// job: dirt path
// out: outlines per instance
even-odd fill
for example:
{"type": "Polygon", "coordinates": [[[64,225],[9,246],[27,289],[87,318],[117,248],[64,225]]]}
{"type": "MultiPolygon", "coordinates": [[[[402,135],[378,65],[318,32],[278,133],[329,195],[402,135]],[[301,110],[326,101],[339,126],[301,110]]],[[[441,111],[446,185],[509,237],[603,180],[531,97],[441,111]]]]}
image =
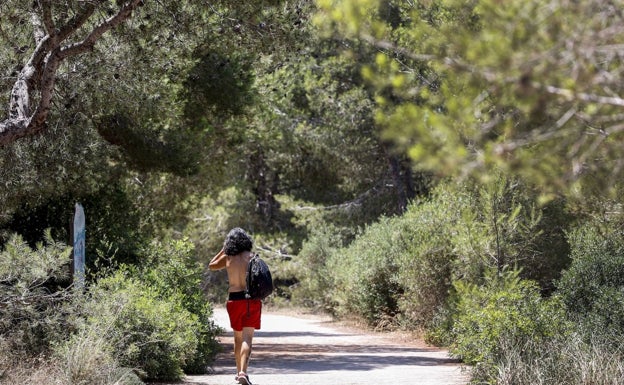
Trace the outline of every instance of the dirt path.
{"type": "MultiPolygon", "coordinates": [[[[264,311],[261,330],[256,332],[250,364],[249,375],[254,385],[304,384],[309,385],[367,385],[405,384],[432,385],[464,385],[468,383],[468,374],[456,362],[449,358],[446,351],[428,347],[421,343],[401,342],[395,337],[379,334],[366,334],[340,325],[327,318],[313,316],[276,314],[264,311]]],[[[234,385],[235,366],[232,350],[232,335],[226,312],[218,307],[215,311],[215,321],[229,331],[220,338],[225,350],[217,358],[212,375],[188,376],[185,383],[199,385],[234,385]]]]}

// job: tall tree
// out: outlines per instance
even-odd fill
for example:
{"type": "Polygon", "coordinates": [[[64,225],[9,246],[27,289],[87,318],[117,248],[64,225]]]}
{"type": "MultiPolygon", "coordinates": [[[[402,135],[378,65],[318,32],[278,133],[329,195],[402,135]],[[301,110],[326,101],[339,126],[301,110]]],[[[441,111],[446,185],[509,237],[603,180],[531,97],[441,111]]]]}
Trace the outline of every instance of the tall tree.
{"type": "Polygon", "coordinates": [[[205,78],[194,73],[189,84],[192,123],[206,127],[206,135],[213,143],[204,159],[213,166],[204,170],[201,179],[228,186],[236,183],[255,194],[257,211],[267,219],[274,218],[280,208],[277,195],[286,195],[296,200],[330,208],[348,208],[370,213],[369,220],[379,214],[400,212],[416,193],[426,189],[426,183],[421,183],[419,191],[413,186],[420,175],[413,176],[409,159],[378,137],[378,128],[374,122],[373,97],[363,82],[359,71],[362,57],[339,58],[337,54],[347,41],[320,38],[318,30],[310,23],[317,6],[311,1],[298,1],[264,8],[260,14],[239,13],[229,14],[230,19],[239,21],[235,29],[222,31],[225,36],[236,31],[238,38],[207,42],[205,50],[210,56],[202,55],[202,73],[211,75],[205,78]],[[236,116],[215,116],[214,106],[229,100],[237,100],[236,116]],[[213,86],[214,78],[220,78],[225,94],[213,86]],[[245,79],[252,79],[252,86],[240,88],[236,84],[247,84],[245,79]],[[216,47],[230,55],[214,55],[216,47]],[[206,97],[197,98],[200,88],[206,97]],[[227,167],[222,167],[227,157],[227,167]],[[236,45],[236,50],[227,45],[236,45]]]}
{"type": "Polygon", "coordinates": [[[599,192],[618,187],[623,171],[619,149],[622,139],[624,91],[621,41],[624,37],[624,15],[617,3],[609,0],[572,1],[566,0],[500,2],[495,0],[456,1],[450,0],[419,1],[369,0],[321,0],[322,13],[318,19],[338,35],[357,39],[379,49],[376,59],[363,75],[379,89],[390,87],[400,94],[413,97],[399,100],[380,98],[378,123],[385,127],[386,137],[402,144],[419,164],[436,172],[458,175],[479,175],[486,178],[494,168],[507,170],[539,184],[547,194],[565,191],[573,194],[593,186],[599,192]]]}
{"type": "Polygon", "coordinates": [[[25,84],[21,114],[8,117],[2,127],[6,140],[0,147],[0,194],[0,225],[4,229],[21,232],[31,229],[29,241],[36,241],[43,227],[65,230],[69,209],[76,200],[90,201],[84,205],[90,212],[87,218],[102,220],[90,230],[102,241],[101,247],[113,253],[119,245],[133,245],[135,240],[123,239],[135,235],[142,237],[179,219],[188,186],[179,179],[197,170],[201,132],[196,132],[183,121],[181,92],[186,74],[192,66],[194,49],[205,40],[219,35],[217,31],[224,26],[220,12],[228,2],[216,3],[210,8],[202,1],[179,2],[50,1],[40,2],[3,1],[0,5],[0,71],[0,103],[9,105],[21,99],[10,96],[25,84]],[[48,108],[39,109],[45,124],[36,126],[27,111],[34,112],[43,100],[48,108]],[[53,84],[44,98],[40,82],[47,77],[53,84]],[[40,26],[42,33],[61,34],[42,38],[42,44],[35,46],[35,37],[39,38],[40,26]],[[45,21],[54,28],[47,30],[41,22],[45,21]],[[126,13],[128,6],[133,9],[132,17],[126,13]],[[41,63],[37,62],[38,54],[44,57],[41,63]],[[46,68],[51,59],[57,63],[46,68]]]}
{"type": "MultiPolygon", "coordinates": [[[[90,51],[103,34],[116,27],[130,17],[135,9],[143,4],[143,0],[133,0],[115,3],[107,1],[69,1],[61,3],[50,0],[41,0],[31,3],[7,1],[3,5],[3,15],[19,25],[30,25],[32,44],[23,45],[25,36],[19,34],[13,44],[14,55],[27,52],[25,63],[18,63],[17,76],[10,93],[8,115],[0,124],[0,145],[5,145],[19,138],[37,133],[45,128],[52,103],[59,68],[67,59],[90,51]]],[[[15,39],[9,31],[2,27],[1,31],[4,39],[15,39]]]]}

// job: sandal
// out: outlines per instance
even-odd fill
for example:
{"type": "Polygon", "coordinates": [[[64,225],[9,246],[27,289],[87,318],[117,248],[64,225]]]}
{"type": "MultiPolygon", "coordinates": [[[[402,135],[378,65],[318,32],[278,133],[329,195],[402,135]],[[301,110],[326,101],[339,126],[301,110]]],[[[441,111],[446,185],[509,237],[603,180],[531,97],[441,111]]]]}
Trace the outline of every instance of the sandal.
{"type": "Polygon", "coordinates": [[[242,372],[240,372],[237,377],[237,381],[242,385],[252,385],[252,384],[249,379],[249,377],[246,373],[242,372]]]}

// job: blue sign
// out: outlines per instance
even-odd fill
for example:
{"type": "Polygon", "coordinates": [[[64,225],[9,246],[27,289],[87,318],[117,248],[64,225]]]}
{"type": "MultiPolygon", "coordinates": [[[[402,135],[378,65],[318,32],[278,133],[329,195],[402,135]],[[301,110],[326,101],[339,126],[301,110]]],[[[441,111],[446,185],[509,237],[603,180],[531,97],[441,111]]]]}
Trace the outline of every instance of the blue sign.
{"type": "Polygon", "coordinates": [[[86,231],[84,209],[79,203],[76,203],[75,208],[74,223],[73,232],[74,236],[73,243],[73,255],[74,287],[81,289],[84,287],[85,273],[85,249],[86,231]]]}

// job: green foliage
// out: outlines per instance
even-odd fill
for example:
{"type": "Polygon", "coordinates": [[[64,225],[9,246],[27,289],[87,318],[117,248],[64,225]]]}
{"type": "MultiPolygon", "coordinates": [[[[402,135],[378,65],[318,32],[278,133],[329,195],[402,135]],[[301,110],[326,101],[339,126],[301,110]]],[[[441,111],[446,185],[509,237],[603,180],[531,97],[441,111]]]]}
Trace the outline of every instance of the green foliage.
{"type": "Polygon", "coordinates": [[[399,143],[420,166],[438,172],[462,177],[470,173],[486,181],[494,170],[503,169],[538,185],[546,197],[564,191],[571,196],[579,192],[578,186],[593,186],[601,194],[618,191],[619,187],[618,147],[621,142],[621,129],[622,84],[618,80],[624,68],[619,57],[611,55],[608,47],[623,38],[622,15],[609,0],[573,1],[508,0],[503,8],[497,0],[462,1],[440,0],[426,2],[331,0],[317,1],[322,12],[315,18],[324,30],[340,39],[348,39],[353,48],[363,43],[379,49],[379,55],[364,66],[362,73],[376,91],[378,104],[377,123],[383,127],[384,137],[399,143]],[[387,98],[388,89],[400,98],[387,98]]]}
{"type": "Polygon", "coordinates": [[[244,107],[251,104],[253,95],[250,90],[253,80],[251,69],[251,60],[247,58],[238,58],[235,53],[221,54],[206,46],[198,54],[197,64],[189,71],[188,78],[184,85],[184,98],[187,103],[185,107],[187,117],[192,118],[198,114],[205,116],[210,114],[225,115],[225,116],[242,113],[244,107]]]}
{"type": "Polygon", "coordinates": [[[159,297],[166,298],[180,305],[183,309],[191,314],[196,320],[192,330],[197,342],[197,347],[192,357],[184,362],[183,368],[185,373],[205,373],[207,367],[213,360],[219,348],[216,338],[220,330],[211,320],[212,312],[212,307],[206,299],[202,289],[203,277],[203,270],[194,253],[193,245],[187,240],[179,240],[164,244],[153,244],[144,252],[147,258],[140,268],[131,268],[134,272],[134,276],[157,292],[159,297]]]}
{"type": "Polygon", "coordinates": [[[446,299],[454,256],[449,240],[458,217],[457,207],[441,187],[431,198],[417,204],[413,204],[403,216],[382,219],[376,223],[370,225],[346,248],[332,252],[326,262],[327,270],[331,271],[334,286],[331,298],[335,301],[339,314],[357,314],[374,326],[388,326],[399,322],[407,326],[424,326],[446,299]]]}
{"type": "MultiPolygon", "coordinates": [[[[0,214],[0,223],[4,228],[15,213],[17,217],[28,217],[28,207],[35,213],[39,207],[72,197],[78,197],[94,193],[103,185],[110,181],[111,176],[118,175],[118,171],[110,168],[107,160],[111,150],[98,140],[97,133],[79,115],[70,127],[77,129],[65,132],[53,125],[47,134],[34,138],[28,142],[19,142],[0,148],[0,175],[7,183],[0,186],[0,200],[3,204],[0,214]]],[[[51,222],[48,227],[53,227],[51,222]]]]}
{"type": "Polygon", "coordinates": [[[35,355],[47,351],[53,341],[64,338],[68,333],[68,317],[61,309],[62,303],[71,297],[71,292],[66,289],[69,283],[69,255],[72,249],[65,245],[54,241],[48,231],[45,244],[39,244],[32,250],[19,235],[13,235],[0,253],[0,321],[0,339],[4,344],[3,349],[10,353],[26,353],[35,355]]]}
{"type": "Polygon", "coordinates": [[[400,300],[402,322],[407,329],[414,326],[423,327],[429,323],[446,301],[452,274],[453,262],[457,258],[453,238],[456,233],[456,226],[469,225],[469,223],[461,223],[460,214],[463,195],[451,184],[443,184],[436,188],[430,198],[413,204],[392,229],[397,249],[391,252],[399,265],[398,278],[404,287],[404,293],[400,300]]]}
{"type": "MultiPolygon", "coordinates": [[[[0,228],[25,234],[29,229],[54,228],[54,234],[65,230],[70,217],[64,214],[79,200],[87,207],[87,219],[102,218],[108,226],[119,225],[116,229],[90,227],[91,240],[103,243],[88,242],[86,247],[94,247],[88,255],[103,253],[110,258],[116,255],[122,262],[130,262],[138,247],[137,230],[148,240],[152,232],[169,226],[185,206],[190,183],[184,183],[167,173],[186,176],[196,171],[205,144],[183,118],[183,105],[180,101],[186,76],[195,63],[193,55],[196,48],[211,40],[220,22],[224,5],[208,8],[200,1],[183,1],[164,4],[146,3],[134,12],[132,21],[106,35],[85,55],[74,57],[59,68],[50,114],[45,132],[31,139],[17,142],[0,149],[0,176],[5,182],[0,189],[0,201],[4,202],[0,215],[0,228]],[[109,212],[118,205],[134,213],[140,212],[141,216],[128,215],[128,221],[136,221],[130,227],[124,227],[127,221],[104,213],[106,206],[109,212]],[[32,216],[43,213],[45,220],[35,224],[32,216]],[[88,210],[89,203],[102,210],[88,210]],[[45,210],[50,204],[57,210],[45,210]],[[111,192],[116,187],[121,193],[111,192]]],[[[25,6],[22,2],[10,0],[1,3],[0,40],[0,67],[3,74],[0,84],[0,101],[5,107],[18,71],[34,49],[32,16],[40,10],[39,5],[25,6]]],[[[73,1],[53,7],[55,23],[71,19],[85,4],[73,1]]],[[[92,4],[96,9],[95,15],[105,15],[118,6],[110,2],[92,4]]],[[[39,234],[26,239],[33,244],[41,238],[39,234]]],[[[85,30],[93,26],[92,19],[82,26],[85,30]]]]}
{"type": "Polygon", "coordinates": [[[483,286],[459,280],[454,282],[457,300],[453,328],[453,342],[450,352],[469,364],[481,364],[493,369],[492,364],[501,356],[501,343],[511,343],[521,345],[527,342],[540,343],[566,332],[568,326],[561,301],[554,297],[550,299],[543,299],[540,295],[538,286],[534,282],[520,279],[518,271],[508,270],[501,273],[495,270],[490,270],[485,273],[483,286]]]}
{"type": "MultiPolygon", "coordinates": [[[[208,183],[212,198],[232,187],[254,194],[253,215],[265,222],[255,232],[284,234],[293,239],[295,253],[310,227],[301,226],[301,222],[315,220],[319,217],[345,227],[358,223],[369,223],[379,216],[400,211],[397,201],[401,189],[388,171],[388,161],[394,153],[379,140],[378,129],[373,123],[373,99],[362,83],[357,61],[334,55],[342,48],[339,42],[319,39],[317,32],[308,19],[315,9],[314,2],[298,1],[264,7],[258,15],[249,16],[250,8],[231,10],[243,22],[230,26],[240,31],[236,55],[226,54],[234,43],[222,40],[210,42],[210,47],[219,46],[218,57],[207,62],[229,63],[225,70],[230,71],[249,60],[254,60],[251,72],[254,82],[250,90],[256,97],[241,115],[226,117],[216,116],[207,108],[190,110],[194,120],[203,120],[206,143],[205,164],[210,164],[197,178],[197,183],[208,183]],[[271,31],[275,39],[273,47],[268,47],[265,33],[271,31]],[[282,23],[279,30],[272,30],[278,20],[282,23]],[[248,20],[259,21],[253,26],[248,20]]],[[[404,183],[417,184],[418,177],[410,173],[409,164],[403,163],[404,183]]],[[[230,30],[226,28],[221,31],[229,36],[230,30]]],[[[418,191],[427,190],[419,185],[418,191]]]]}
{"type": "MultiPolygon", "coordinates": [[[[362,81],[357,60],[335,56],[342,48],[341,42],[320,39],[309,18],[317,7],[312,1],[217,2],[210,7],[197,0],[145,4],[135,12],[131,20],[103,37],[88,54],[74,57],[59,68],[56,90],[47,129],[42,135],[0,149],[0,177],[7,182],[0,187],[0,200],[5,204],[0,213],[0,230],[22,233],[31,244],[41,239],[41,229],[51,227],[55,236],[67,239],[67,225],[74,202],[80,201],[85,207],[88,224],[88,258],[100,255],[116,263],[140,263],[138,252],[149,239],[165,234],[195,231],[195,225],[206,225],[194,239],[203,255],[222,240],[221,231],[238,224],[250,229],[266,242],[266,248],[288,254],[297,252],[312,223],[332,221],[343,229],[374,221],[379,215],[401,212],[406,199],[427,189],[428,178],[412,174],[406,158],[381,142],[374,121],[372,96],[362,81]],[[227,210],[228,221],[194,221],[227,210]],[[399,159],[400,167],[394,178],[388,171],[388,161],[399,159]],[[234,201],[220,204],[235,189],[234,201]]],[[[34,10],[15,0],[0,4],[3,16],[0,26],[0,67],[5,75],[0,81],[0,96],[6,102],[15,77],[15,66],[24,62],[32,51],[32,27],[29,14],[34,10]]],[[[53,6],[57,20],[66,20],[82,4],[69,1],[66,10],[53,6]]],[[[112,4],[97,3],[98,10],[106,14],[112,4]]]]}
{"type": "Polygon", "coordinates": [[[536,203],[537,195],[518,181],[500,177],[495,183],[487,185],[459,184],[448,182],[439,184],[429,197],[413,203],[402,216],[384,218],[366,227],[351,244],[343,248],[325,248],[318,238],[311,243],[305,257],[313,273],[305,274],[308,288],[315,287],[323,292],[315,298],[338,314],[357,314],[375,326],[393,324],[412,329],[416,327],[432,329],[431,339],[444,338],[444,328],[451,328],[451,317],[455,309],[448,307],[452,281],[458,279],[477,285],[482,284],[484,272],[494,269],[501,272],[512,266],[527,270],[521,276],[541,281],[543,291],[552,290],[552,280],[558,276],[560,266],[566,259],[566,246],[559,250],[551,250],[539,246],[546,244],[565,244],[563,230],[564,222],[569,216],[555,205],[540,209],[536,203]]]}
{"type": "Polygon", "coordinates": [[[146,285],[137,279],[118,272],[111,276],[100,280],[97,285],[91,289],[89,301],[85,306],[87,314],[89,315],[86,327],[99,329],[107,335],[113,349],[113,354],[119,359],[120,365],[135,368],[143,377],[151,379],[179,380],[183,374],[182,367],[191,360],[197,348],[195,329],[202,326],[197,316],[185,309],[180,302],[172,298],[162,297],[154,287],[146,285]]]}
{"type": "Polygon", "coordinates": [[[88,268],[93,268],[97,256],[101,255],[108,258],[115,258],[118,263],[131,263],[136,261],[138,248],[148,239],[153,228],[148,225],[149,217],[142,214],[133,202],[133,191],[125,186],[114,183],[107,185],[101,186],[99,190],[79,197],[69,195],[54,197],[35,206],[26,204],[18,208],[8,223],[4,224],[6,231],[20,233],[31,246],[43,240],[46,229],[50,230],[56,239],[70,240],[70,234],[68,230],[68,225],[73,218],[75,201],[81,202],[85,210],[86,226],[88,230],[86,256],[88,268]]]}
{"type": "Polygon", "coordinates": [[[340,231],[334,226],[329,225],[323,228],[317,229],[313,232],[302,246],[301,250],[297,257],[293,262],[296,272],[296,276],[300,281],[298,285],[294,290],[292,299],[294,303],[313,308],[319,308],[330,311],[335,310],[336,305],[333,300],[334,275],[332,270],[328,269],[327,262],[333,254],[337,253],[344,244],[340,231]]]}
{"type": "Polygon", "coordinates": [[[0,254],[0,301],[8,306],[0,306],[0,338],[3,354],[23,354],[27,356],[54,351],[50,365],[55,368],[55,377],[68,383],[113,383],[118,380],[125,384],[137,383],[138,379],[126,368],[136,369],[143,377],[157,379],[179,379],[184,372],[205,372],[218,350],[216,335],[220,331],[210,320],[212,311],[201,290],[202,267],[196,262],[190,242],[178,241],[163,245],[156,244],[145,250],[145,264],[141,267],[123,266],[108,277],[100,278],[85,294],[66,288],[69,284],[69,255],[71,248],[53,241],[48,231],[45,243],[32,250],[18,235],[12,236],[0,254]]]}
{"type": "Polygon", "coordinates": [[[562,278],[558,282],[559,291],[573,319],[578,320],[590,335],[602,335],[606,342],[624,334],[624,234],[621,229],[621,223],[616,220],[591,221],[570,232],[570,241],[572,249],[572,264],[563,274],[562,278]]]}
{"type": "Polygon", "coordinates": [[[290,195],[297,199],[328,205],[342,202],[374,186],[387,168],[378,164],[378,158],[384,155],[376,137],[376,130],[372,123],[372,105],[369,97],[358,83],[358,77],[352,63],[346,59],[327,57],[325,45],[321,45],[318,51],[304,57],[296,56],[285,65],[266,74],[256,82],[261,92],[267,94],[267,98],[259,107],[255,125],[270,138],[280,139],[280,142],[262,141],[271,146],[268,151],[271,168],[280,170],[280,183],[290,195]]]}
{"type": "Polygon", "coordinates": [[[335,284],[332,294],[332,299],[337,302],[340,315],[351,314],[358,315],[374,326],[383,326],[398,313],[398,298],[401,293],[402,289],[396,275],[398,267],[393,258],[392,247],[392,219],[384,218],[379,223],[371,225],[365,229],[365,236],[359,237],[345,249],[338,252],[333,253],[327,263],[328,270],[333,272],[333,277],[335,284]]]}
{"type": "Polygon", "coordinates": [[[545,205],[540,204],[539,192],[521,180],[499,174],[488,183],[464,183],[464,192],[460,189],[448,193],[460,202],[461,220],[452,237],[454,249],[458,256],[454,269],[455,276],[469,279],[477,283],[486,269],[493,268],[500,270],[508,266],[522,268],[522,277],[537,281],[544,291],[552,291],[554,279],[558,278],[560,270],[567,264],[569,249],[564,231],[573,223],[574,217],[567,211],[564,200],[554,200],[545,205]]]}

